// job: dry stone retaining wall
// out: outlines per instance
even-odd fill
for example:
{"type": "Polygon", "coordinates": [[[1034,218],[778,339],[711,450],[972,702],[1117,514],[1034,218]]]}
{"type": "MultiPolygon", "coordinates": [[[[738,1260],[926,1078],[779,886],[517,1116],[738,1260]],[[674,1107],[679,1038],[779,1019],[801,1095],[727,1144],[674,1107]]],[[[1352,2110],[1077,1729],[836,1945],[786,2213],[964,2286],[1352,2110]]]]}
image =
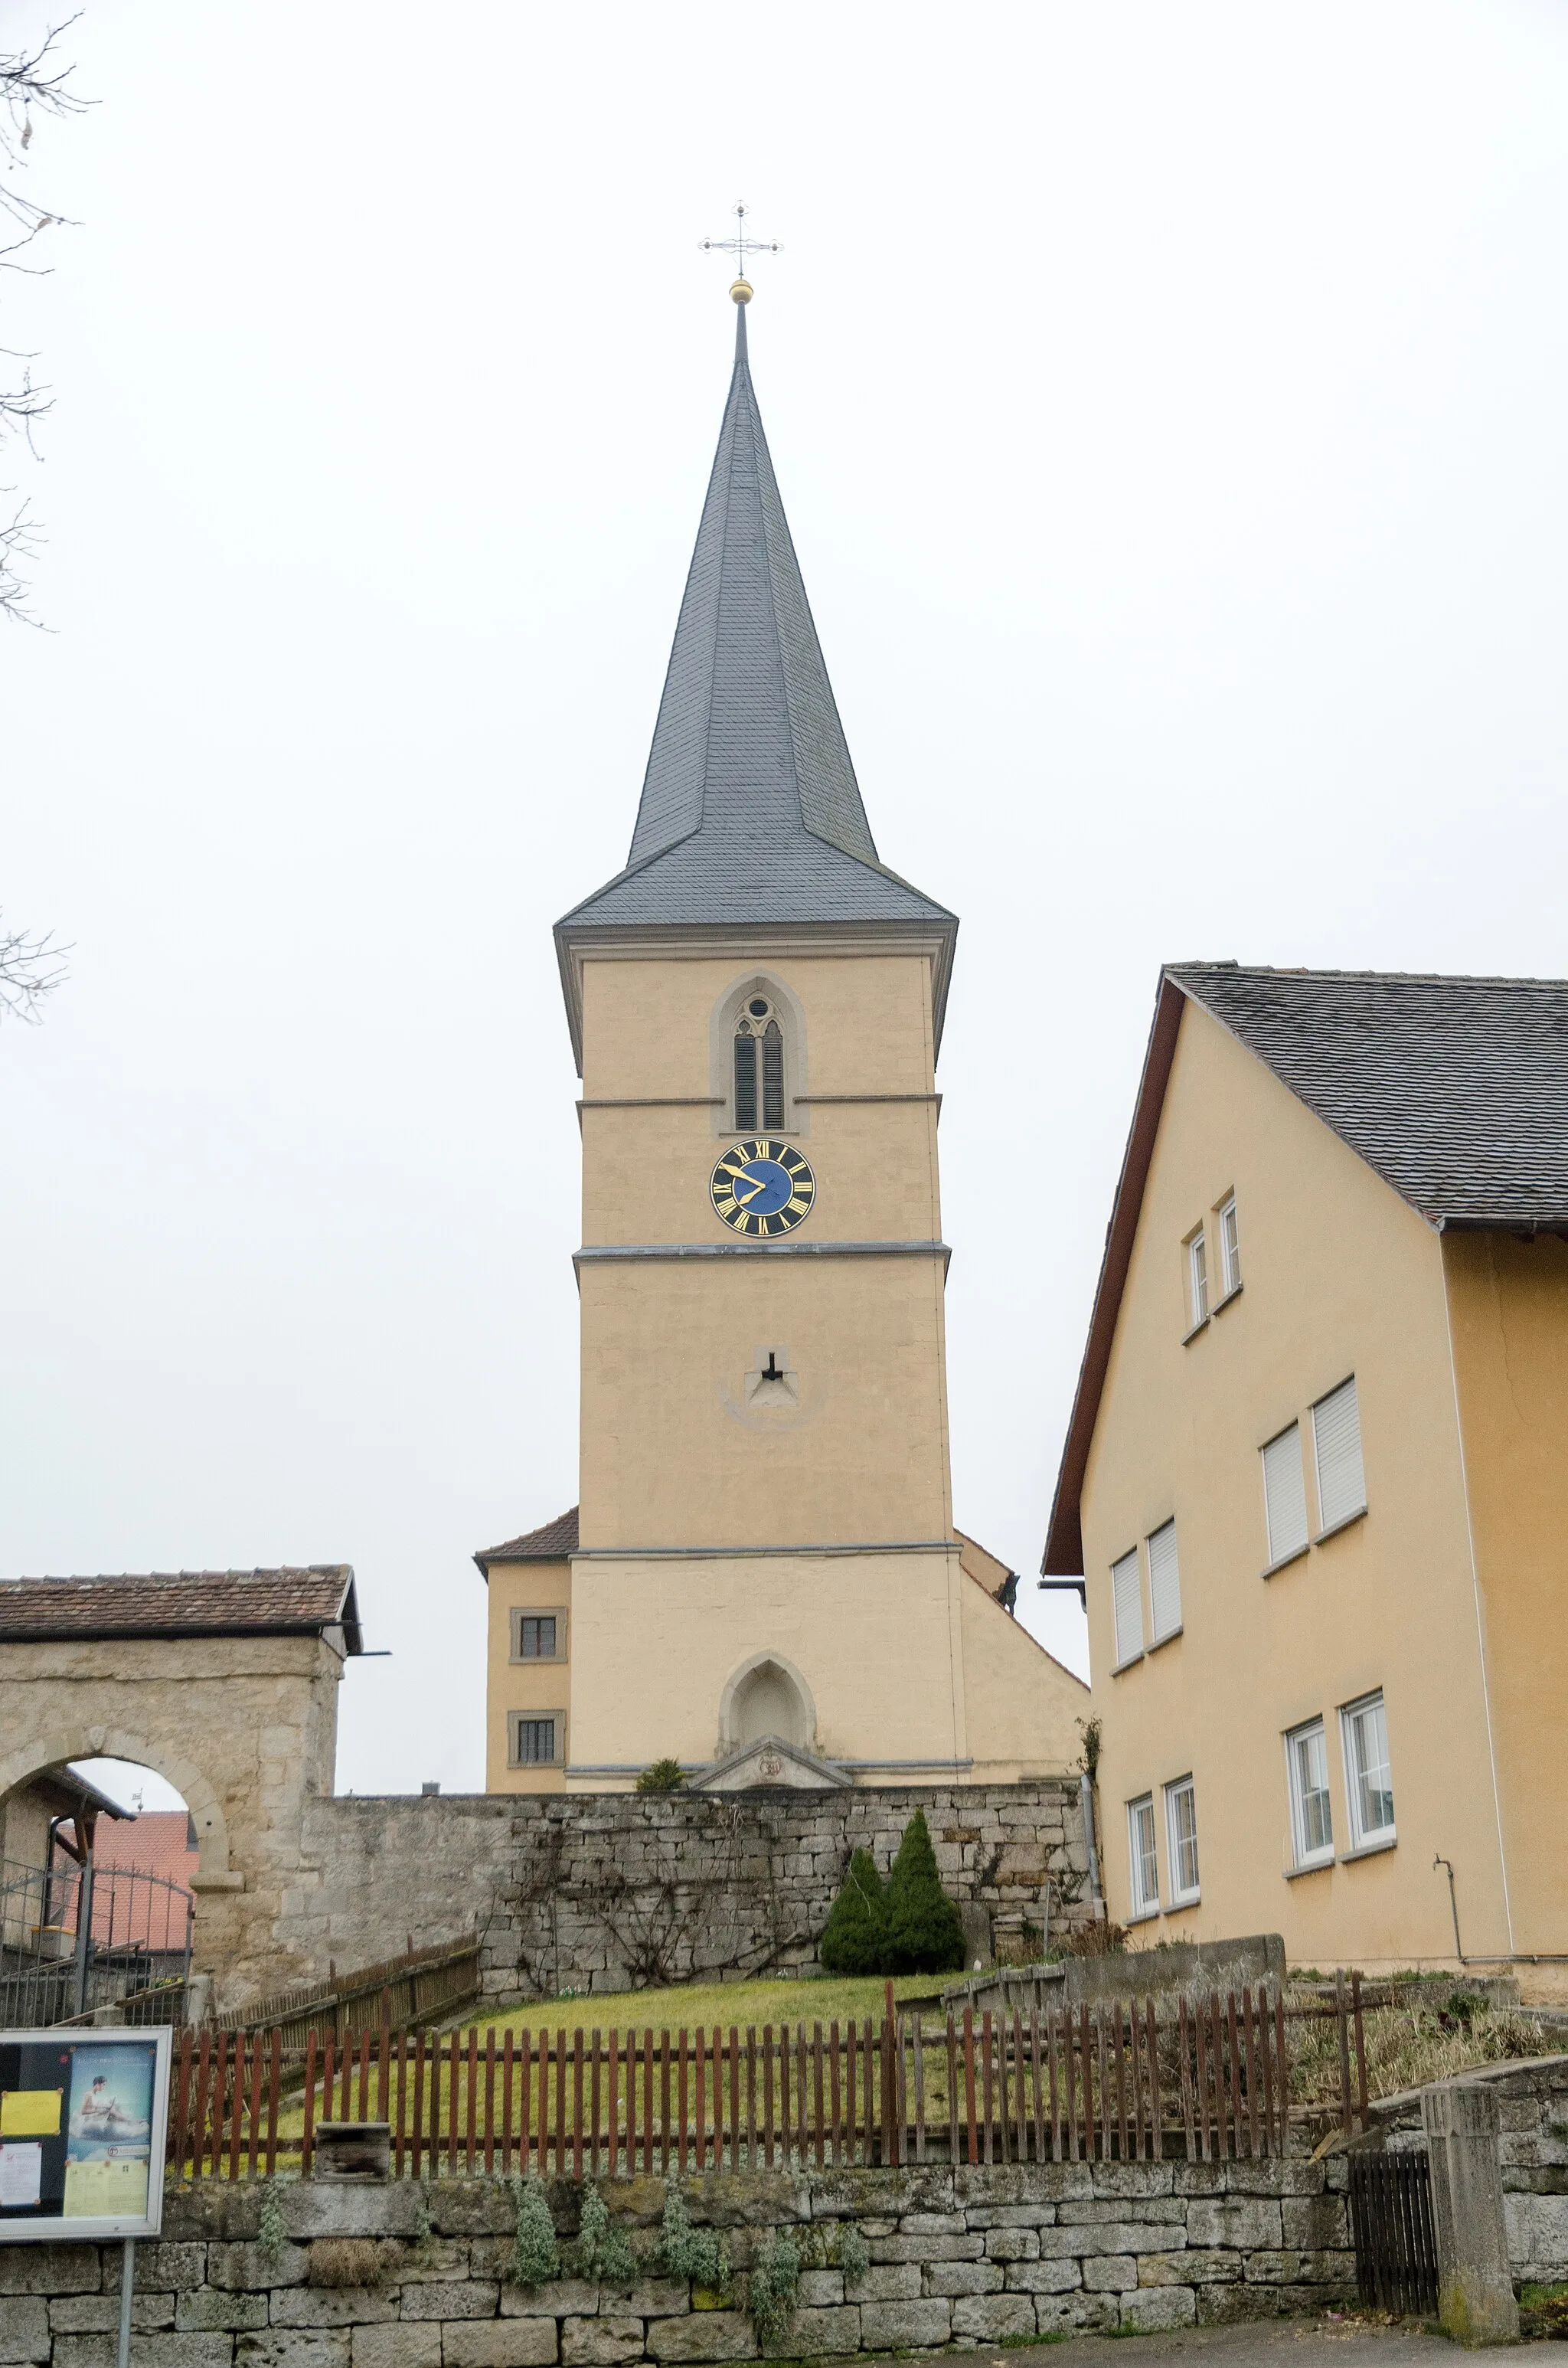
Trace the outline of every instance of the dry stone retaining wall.
{"type": "MultiPolygon", "coordinates": [[[[528,2291],[508,2281],[515,2200],[505,2182],[477,2179],[419,2186],[303,2182],[278,2189],[289,2240],[270,2261],[258,2244],[262,2191],[216,2184],[170,2196],[162,2242],[139,2248],[133,2321],[135,2368],[619,2368],[627,2362],[710,2363],[758,2356],[745,2299],[749,2267],[774,2232],[789,2231],[804,2258],[794,2319],[777,2349],[793,2358],[985,2343],[1070,2329],[1153,2329],[1317,2309],[1354,2293],[1342,2160],[1323,2163],[1055,2165],[786,2174],[712,2174],[684,2188],[692,2222],[723,2228],[736,2275],[726,2303],[650,2275],[620,2291],[570,2279],[528,2291]],[[870,2263],[858,2279],[835,2265],[848,2227],[858,2227],[870,2263]]],[[[59,2368],[110,2368],[118,2316],[119,2246],[0,2247],[0,2361],[59,2368]]],[[[649,2249],[665,2203],[663,2183],[649,2178],[606,2186],[612,2214],[649,2249]]],[[[577,2191],[563,2182],[550,2192],[560,2234],[574,2230],[577,2191]]]]}
{"type": "Polygon", "coordinates": [[[963,1911],[971,1956],[1039,1956],[1046,1923],[1056,1933],[1092,1916],[1077,1778],[997,1786],[857,1789],[837,1793],[751,1792],[739,1794],[354,1797],[307,1803],[300,1871],[284,1894],[277,1940],[291,1966],[308,1961],[323,1979],[330,1969],[379,1962],[405,1947],[444,1941],[476,1924],[484,1933],[484,1986],[493,1997],[620,1990],[658,1981],[807,1969],[853,1849],[868,1847],[885,1872],[915,1808],[925,1808],[944,1883],[963,1911]]]}

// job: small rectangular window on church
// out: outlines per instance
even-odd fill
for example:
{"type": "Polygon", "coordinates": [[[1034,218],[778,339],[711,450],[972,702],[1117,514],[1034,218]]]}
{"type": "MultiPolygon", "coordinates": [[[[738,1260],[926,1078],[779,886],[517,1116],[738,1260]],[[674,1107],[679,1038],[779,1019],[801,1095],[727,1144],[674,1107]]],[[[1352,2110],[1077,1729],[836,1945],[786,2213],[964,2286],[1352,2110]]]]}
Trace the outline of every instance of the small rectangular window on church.
{"type": "Polygon", "coordinates": [[[514,1724],[513,1764],[520,1766],[555,1764],[561,1757],[557,1745],[557,1737],[561,1721],[554,1715],[541,1717],[517,1715],[514,1724]]]}
{"type": "Polygon", "coordinates": [[[511,1658],[515,1662],[563,1660],[566,1656],[566,1614],[562,1609],[541,1610],[515,1608],[511,1614],[512,1628],[511,1658]]]}

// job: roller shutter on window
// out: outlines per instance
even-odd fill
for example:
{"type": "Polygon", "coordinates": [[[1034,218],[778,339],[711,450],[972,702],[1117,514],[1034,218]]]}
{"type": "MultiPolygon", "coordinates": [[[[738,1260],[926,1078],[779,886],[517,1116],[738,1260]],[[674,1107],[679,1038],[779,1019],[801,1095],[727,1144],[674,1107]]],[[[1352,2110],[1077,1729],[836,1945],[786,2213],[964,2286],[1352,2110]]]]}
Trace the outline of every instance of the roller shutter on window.
{"type": "Polygon", "coordinates": [[[1307,1546],[1309,1531],[1300,1426],[1295,1424],[1261,1450],[1266,1503],[1268,1560],[1272,1565],[1307,1546]]]}
{"type": "Polygon", "coordinates": [[[1136,1548],[1113,1565],[1112,1578],[1116,1658],[1119,1665],[1136,1656],[1143,1647],[1139,1559],[1136,1548]]]}
{"type": "Polygon", "coordinates": [[[1176,1523],[1172,1520],[1148,1538],[1153,1631],[1156,1643],[1181,1627],[1182,1620],[1176,1523]]]}
{"type": "Polygon", "coordinates": [[[1366,1496],[1356,1382],[1353,1376],[1313,1407],[1312,1416],[1318,1485],[1320,1528],[1326,1531],[1366,1507],[1366,1496]]]}

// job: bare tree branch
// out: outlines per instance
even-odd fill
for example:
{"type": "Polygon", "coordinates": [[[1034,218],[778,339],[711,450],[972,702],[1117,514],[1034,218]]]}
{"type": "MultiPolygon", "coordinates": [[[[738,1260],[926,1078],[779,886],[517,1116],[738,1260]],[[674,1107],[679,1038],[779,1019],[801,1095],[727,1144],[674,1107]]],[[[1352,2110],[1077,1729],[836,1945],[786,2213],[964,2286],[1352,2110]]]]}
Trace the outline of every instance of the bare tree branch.
{"type": "Polygon", "coordinates": [[[42,1018],[42,1002],[57,988],[66,975],[65,955],[73,949],[57,943],[50,932],[39,937],[6,928],[0,920],[0,1019],[9,1018],[34,1025],[42,1018]]]}

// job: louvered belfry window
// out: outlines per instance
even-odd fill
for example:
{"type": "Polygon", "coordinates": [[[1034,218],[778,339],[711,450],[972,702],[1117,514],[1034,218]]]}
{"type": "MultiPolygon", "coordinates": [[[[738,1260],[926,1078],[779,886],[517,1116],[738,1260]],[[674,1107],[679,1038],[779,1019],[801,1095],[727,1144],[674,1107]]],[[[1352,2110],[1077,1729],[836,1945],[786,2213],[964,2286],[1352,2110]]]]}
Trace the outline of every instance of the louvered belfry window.
{"type": "Polygon", "coordinates": [[[751,998],[739,1022],[734,1041],[734,1121],[736,1132],[781,1131],[785,1128],[784,1046],[782,1030],[766,997],[751,998]]]}

